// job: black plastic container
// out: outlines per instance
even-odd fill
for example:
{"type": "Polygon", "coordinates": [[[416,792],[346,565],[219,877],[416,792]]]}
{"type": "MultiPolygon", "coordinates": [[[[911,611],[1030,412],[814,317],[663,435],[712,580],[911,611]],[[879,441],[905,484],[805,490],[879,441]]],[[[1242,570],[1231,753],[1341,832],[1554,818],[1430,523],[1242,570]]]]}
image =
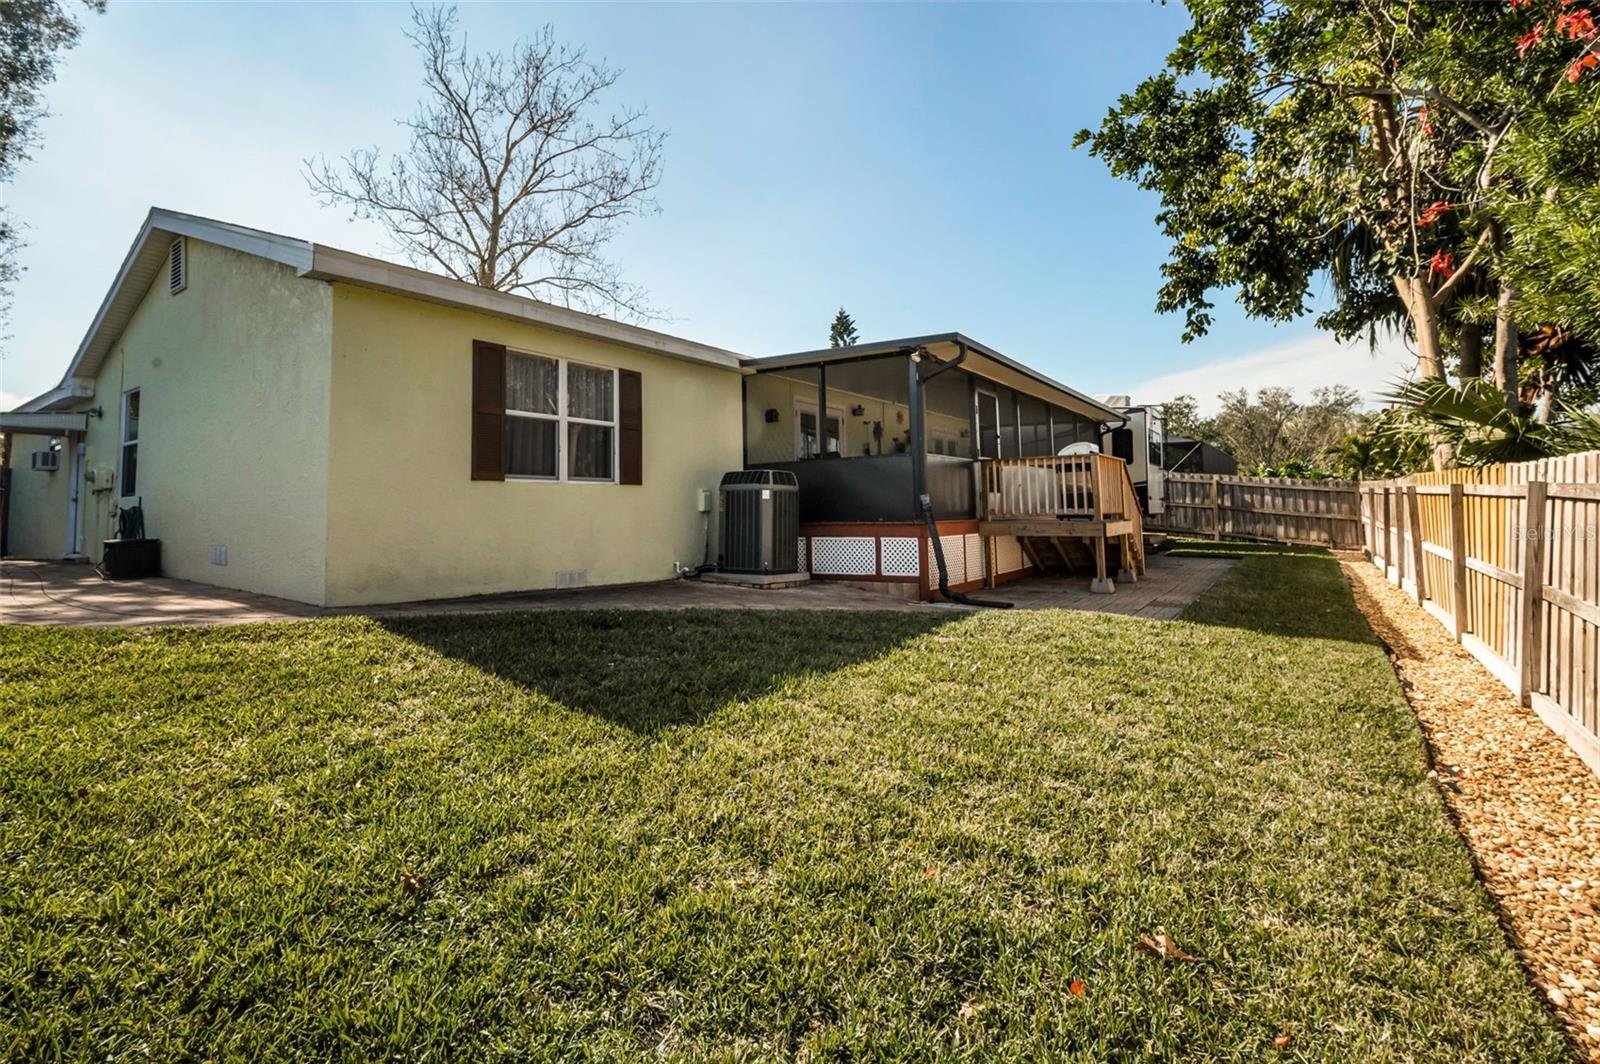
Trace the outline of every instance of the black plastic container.
{"type": "Polygon", "coordinates": [[[116,580],[160,576],[160,539],[118,539],[103,541],[103,553],[102,570],[107,577],[116,580]]]}

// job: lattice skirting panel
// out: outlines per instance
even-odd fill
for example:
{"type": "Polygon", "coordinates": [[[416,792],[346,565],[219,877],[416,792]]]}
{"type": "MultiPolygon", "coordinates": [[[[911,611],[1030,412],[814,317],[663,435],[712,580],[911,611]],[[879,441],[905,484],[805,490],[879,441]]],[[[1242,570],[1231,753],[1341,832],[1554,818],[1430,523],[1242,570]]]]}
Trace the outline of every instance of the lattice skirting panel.
{"type": "MultiPolygon", "coordinates": [[[[847,526],[836,530],[841,534],[830,535],[827,524],[810,527],[799,542],[800,568],[817,577],[864,578],[874,580],[913,582],[925,580],[929,587],[937,584],[937,568],[931,543],[913,534],[866,534],[871,526],[847,526]]],[[[939,536],[951,585],[968,585],[983,581],[987,571],[985,539],[975,532],[951,532],[939,536]]],[[[999,541],[1000,574],[1021,571],[1026,564],[1018,541],[1009,538],[999,541]]],[[[892,526],[884,532],[911,532],[911,526],[892,526]]]]}
{"type": "Polygon", "coordinates": [[[982,537],[976,534],[968,534],[963,537],[965,556],[965,572],[971,574],[973,579],[981,579],[985,571],[985,556],[982,537]]]}
{"type": "Polygon", "coordinates": [[[813,536],[811,542],[811,574],[816,575],[859,576],[879,576],[877,564],[877,538],[870,536],[813,536]]]}
{"type": "Polygon", "coordinates": [[[996,571],[997,575],[1006,575],[1025,569],[1026,563],[1020,542],[1013,536],[996,536],[995,541],[996,571]]]}
{"type": "MultiPolygon", "coordinates": [[[[945,559],[950,584],[960,584],[967,582],[964,535],[941,535],[940,543],[945,559]]],[[[928,551],[927,566],[931,585],[937,581],[937,562],[930,543],[928,551]]]]}
{"type": "MultiPolygon", "coordinates": [[[[975,533],[944,535],[940,537],[950,584],[957,585],[983,580],[985,575],[984,551],[982,537],[975,533]]],[[[927,553],[926,564],[930,585],[937,582],[937,563],[930,543],[927,553]]]]}
{"type": "Polygon", "coordinates": [[[920,573],[918,561],[918,539],[914,537],[883,537],[879,540],[881,559],[880,566],[881,576],[919,577],[920,573]]]}
{"type": "Polygon", "coordinates": [[[911,531],[910,527],[890,526],[884,530],[885,534],[867,534],[867,528],[838,528],[839,534],[830,535],[826,524],[808,529],[809,534],[800,538],[800,568],[818,577],[851,577],[912,583],[920,580],[924,572],[919,549],[920,538],[916,535],[896,534],[911,531]]]}

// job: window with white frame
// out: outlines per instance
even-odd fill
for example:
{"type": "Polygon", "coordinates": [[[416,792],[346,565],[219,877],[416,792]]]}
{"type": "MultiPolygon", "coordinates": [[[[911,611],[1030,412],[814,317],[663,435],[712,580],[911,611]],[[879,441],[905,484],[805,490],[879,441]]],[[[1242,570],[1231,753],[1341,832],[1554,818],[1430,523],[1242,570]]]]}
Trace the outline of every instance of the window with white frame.
{"type": "Polygon", "coordinates": [[[506,356],[505,435],[505,476],[518,478],[610,483],[616,480],[617,371],[538,355],[508,352],[506,356]]]}
{"type": "Polygon", "coordinates": [[[140,389],[133,389],[124,393],[123,397],[120,469],[118,479],[121,497],[131,497],[137,493],[137,462],[139,433],[140,389]]]}
{"type": "Polygon", "coordinates": [[[795,408],[797,436],[796,447],[796,457],[802,459],[821,457],[825,450],[827,454],[838,455],[842,449],[843,408],[829,406],[825,422],[826,440],[820,439],[816,403],[797,403],[795,408]]]}

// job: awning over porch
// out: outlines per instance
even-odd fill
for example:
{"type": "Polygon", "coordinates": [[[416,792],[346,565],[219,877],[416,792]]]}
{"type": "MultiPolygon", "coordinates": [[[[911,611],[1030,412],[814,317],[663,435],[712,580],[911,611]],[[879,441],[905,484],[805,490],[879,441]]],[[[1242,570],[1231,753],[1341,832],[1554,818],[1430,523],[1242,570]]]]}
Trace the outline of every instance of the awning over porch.
{"type": "Polygon", "coordinates": [[[923,349],[940,361],[950,361],[964,350],[966,356],[961,367],[969,373],[1061,407],[1095,422],[1121,422],[1122,414],[1076,390],[959,333],[943,333],[924,336],[889,340],[742,360],[743,368],[760,372],[791,366],[805,366],[872,359],[912,349],[923,349]]]}

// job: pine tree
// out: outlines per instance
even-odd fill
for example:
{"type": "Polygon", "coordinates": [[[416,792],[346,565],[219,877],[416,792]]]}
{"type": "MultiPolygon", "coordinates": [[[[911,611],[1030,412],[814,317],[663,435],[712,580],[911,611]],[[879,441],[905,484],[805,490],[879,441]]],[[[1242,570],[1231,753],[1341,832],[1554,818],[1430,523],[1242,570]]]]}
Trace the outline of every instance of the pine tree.
{"type": "Polygon", "coordinates": [[[836,348],[851,346],[857,342],[859,338],[858,331],[852,318],[841,305],[831,325],[829,342],[831,347],[836,348]]]}

